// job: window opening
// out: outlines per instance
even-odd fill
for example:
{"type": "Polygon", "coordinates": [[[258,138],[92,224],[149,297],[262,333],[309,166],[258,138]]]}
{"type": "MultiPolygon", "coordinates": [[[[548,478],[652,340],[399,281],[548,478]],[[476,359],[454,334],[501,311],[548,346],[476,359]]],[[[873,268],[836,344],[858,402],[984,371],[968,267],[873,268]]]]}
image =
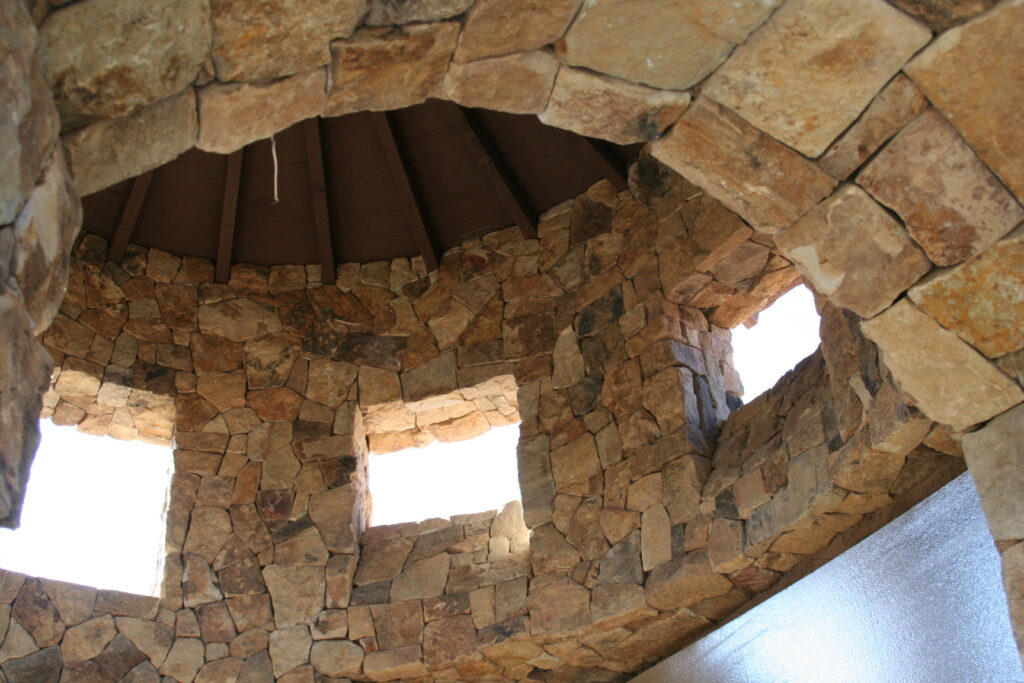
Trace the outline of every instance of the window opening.
{"type": "Polygon", "coordinates": [[[371,453],[369,457],[369,483],[372,502],[371,525],[379,525],[417,521],[437,517],[443,518],[501,508],[508,502],[520,499],[516,453],[519,434],[519,424],[492,428],[477,438],[455,442],[434,442],[424,447],[380,454],[371,453]]]}
{"type": "Polygon", "coordinates": [[[758,315],[757,323],[751,327],[739,326],[732,330],[733,364],[741,379],[744,389],[743,400],[748,403],[774,385],[783,375],[816,350],[820,342],[819,330],[820,320],[814,304],[813,293],[804,285],[799,285],[788,292],[758,315]]]}
{"type": "Polygon", "coordinates": [[[32,465],[21,517],[21,527],[16,530],[0,529],[0,567],[30,575],[132,593],[159,596],[163,570],[166,509],[173,464],[171,449],[135,441],[123,441],[84,434],[68,427],[58,427],[48,420],[40,421],[41,443],[32,465]]]}

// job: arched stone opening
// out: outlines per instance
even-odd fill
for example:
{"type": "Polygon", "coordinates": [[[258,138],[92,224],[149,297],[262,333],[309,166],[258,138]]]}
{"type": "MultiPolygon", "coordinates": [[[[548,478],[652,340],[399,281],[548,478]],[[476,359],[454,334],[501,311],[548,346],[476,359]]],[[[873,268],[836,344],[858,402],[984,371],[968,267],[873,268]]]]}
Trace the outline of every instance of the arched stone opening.
{"type": "MultiPolygon", "coordinates": [[[[758,528],[770,530],[772,548],[748,542],[753,521],[728,505],[749,482],[750,454],[715,450],[709,482],[701,482],[700,513],[702,505],[716,514],[707,520],[707,565],[723,570],[707,572],[703,559],[698,569],[675,554],[649,568],[672,586],[698,575],[699,581],[725,585],[713,577],[752,568],[775,571],[790,563],[786,557],[777,565],[767,565],[766,554],[814,549],[847,521],[835,515],[859,514],[841,509],[853,493],[857,501],[876,494],[878,499],[895,494],[901,458],[909,459],[919,437],[939,450],[957,451],[947,435],[975,427],[1002,413],[1006,414],[965,441],[980,449],[967,455],[986,500],[986,510],[1007,564],[1008,582],[1016,581],[1021,552],[1019,514],[999,502],[1000,492],[1019,478],[1019,468],[1011,462],[1013,435],[1019,432],[1020,409],[1014,408],[1023,398],[1019,385],[1020,313],[1002,305],[998,288],[978,291],[977,282],[990,277],[1000,282],[1013,282],[1013,263],[1020,246],[1017,234],[1008,234],[1020,220],[1020,166],[1014,161],[1022,126],[995,125],[992,121],[1014,119],[1016,90],[1010,72],[996,72],[999,61],[988,57],[988,44],[1024,45],[1015,35],[1020,2],[1006,2],[924,47],[931,40],[930,32],[881,1],[861,1],[839,9],[826,4],[789,0],[769,18],[762,4],[759,10],[740,8],[713,31],[717,48],[708,72],[724,61],[718,72],[702,85],[701,96],[683,113],[689,96],[667,94],[616,79],[631,78],[632,70],[625,55],[604,64],[587,50],[588,27],[583,15],[574,18],[576,5],[567,2],[563,19],[545,23],[559,9],[521,11],[514,19],[532,28],[511,38],[494,34],[497,52],[481,51],[470,36],[470,27],[487,26],[487,13],[500,12],[501,3],[479,2],[465,19],[464,28],[450,23],[419,25],[397,31],[363,28],[351,42],[339,42],[334,54],[366,55],[377,67],[365,75],[354,74],[356,86],[340,96],[387,98],[383,108],[436,93],[439,81],[452,97],[468,102],[488,94],[486,84],[510,78],[512,73],[535,74],[540,63],[552,64],[543,46],[553,43],[566,64],[558,67],[541,114],[550,123],[587,126],[586,133],[615,140],[619,135],[653,140],[681,113],[683,118],[652,146],[654,156],[669,164],[736,215],[736,230],[704,245],[680,228],[675,213],[680,204],[659,216],[658,203],[686,185],[660,182],[665,177],[656,167],[639,165],[640,175],[656,182],[634,184],[635,197],[653,208],[660,244],[657,280],[664,299],[674,306],[685,305],[725,321],[735,315],[758,308],[750,289],[741,292],[707,264],[725,251],[735,253],[737,244],[776,245],[801,267],[805,277],[830,300],[834,313],[825,315],[835,335],[847,342],[831,352],[826,345],[822,361],[813,361],[791,380],[802,392],[801,377],[811,384],[828,385],[833,425],[816,408],[796,401],[779,428],[788,435],[785,439],[787,465],[801,470],[786,480],[807,482],[808,488],[782,487],[767,505],[780,516],[761,515],[758,528]],[[963,221],[980,229],[965,241],[962,234],[944,233],[918,208],[935,202],[948,208],[961,204],[960,189],[939,183],[944,189],[937,195],[918,195],[900,181],[908,177],[907,164],[927,158],[929,170],[943,178],[961,178],[960,188],[986,187],[991,193],[972,199],[963,221]],[[832,67],[827,58],[846,39],[843,11],[870,25],[870,65],[832,67]],[[809,25],[820,29],[821,42],[807,41],[808,60],[798,70],[775,65],[769,71],[770,78],[758,75],[760,66],[771,63],[772,45],[809,25]],[[811,449],[825,445],[821,459],[791,452],[803,421],[821,428],[822,443],[802,442],[811,449]],[[869,358],[875,347],[860,339],[860,316],[874,316],[863,330],[880,346],[886,370],[865,368],[859,348],[865,343],[869,358]],[[822,461],[839,469],[822,489],[816,468],[822,461]],[[830,231],[857,236],[841,246],[818,237],[830,231]],[[844,96],[821,100],[825,80],[840,85],[844,96]],[[764,25],[729,56],[729,49],[764,20],[764,25]],[[791,503],[800,513],[795,519],[780,513],[779,508],[791,503]],[[941,143],[943,159],[929,157],[926,148],[941,143]],[[453,96],[457,78],[476,84],[453,96]],[[966,63],[979,75],[975,80],[959,77],[966,63]],[[765,97],[743,99],[738,94],[754,87],[765,97]],[[983,92],[989,106],[983,113],[973,105],[983,92]],[[737,552],[766,551],[758,558],[739,559],[737,552]],[[951,268],[917,280],[935,265],[951,268]],[[991,308],[967,299],[981,296],[994,303],[991,308]],[[898,197],[886,194],[883,187],[903,187],[898,197]],[[930,359],[920,362],[920,349],[929,348],[930,359]],[[945,310],[937,299],[958,302],[945,310]],[[741,29],[728,23],[742,15],[741,29]],[[455,66],[449,66],[449,54],[455,50],[455,66]],[[614,75],[596,75],[581,66],[614,75]],[[882,205],[900,214],[899,222],[882,205]],[[711,500],[706,493],[722,485],[711,500]],[[859,174],[853,175],[866,160],[870,162],[859,174]],[[932,420],[948,426],[933,429],[932,420]],[[952,127],[936,111],[952,119],[952,127]],[[515,40],[531,34],[524,44],[515,40]],[[907,406],[908,398],[921,412],[907,406]]],[[[14,231],[4,231],[14,260],[11,276],[22,292],[4,295],[12,329],[22,331],[5,353],[17,369],[7,375],[7,383],[20,374],[45,376],[45,363],[32,345],[31,332],[43,332],[58,306],[54,296],[32,297],[62,279],[60,266],[76,224],[73,193],[68,186],[59,153],[50,157],[56,139],[55,113],[47,103],[47,91],[31,57],[34,41],[21,7],[3,19],[23,40],[23,96],[19,111],[31,123],[14,132],[26,151],[12,183],[17,190],[5,206],[2,223],[15,222],[14,231]],[[46,182],[33,186],[47,167],[46,182]]],[[[110,165],[109,158],[122,154],[119,173],[128,176],[154,166],[203,139],[202,92],[197,116],[191,77],[155,93],[131,86],[127,105],[113,101],[110,110],[96,110],[88,116],[122,116],[91,124],[65,138],[78,184],[104,176],[85,169],[110,165]],[[159,131],[160,146],[141,144],[159,131]],[[124,141],[112,147],[103,140],[124,141]]],[[[651,642],[647,656],[660,656],[699,614],[685,606],[686,613],[669,604],[681,599],[669,589],[664,601],[653,599],[674,612],[672,617],[632,620],[613,629],[623,639],[613,645],[587,636],[563,643],[546,631],[546,618],[557,621],[557,630],[581,617],[583,591],[589,591],[586,572],[535,583],[545,603],[560,600],[571,606],[554,614],[543,615],[539,605],[536,622],[531,611],[531,631],[536,627],[545,651],[532,666],[561,668],[565,675],[615,660],[616,645],[633,653],[645,652],[637,643],[651,642]]],[[[267,50],[289,51],[296,43],[232,45],[239,50],[234,67],[223,61],[196,83],[211,93],[225,88],[228,101],[247,100],[246,107],[286,103],[285,89],[299,83],[299,76],[255,87],[206,83],[225,68],[235,75],[246,73],[238,64],[260,65],[276,61],[267,50]]],[[[8,511],[17,509],[18,468],[25,468],[32,449],[31,430],[16,430],[4,451],[8,511]]],[[[663,308],[654,316],[644,307],[647,327],[662,325],[664,339],[649,339],[654,343],[685,334],[691,322],[700,330],[700,319],[666,314],[663,308]]],[[[718,449],[731,438],[756,451],[751,425],[742,425],[743,416],[752,416],[755,408],[742,409],[726,424],[718,449]]],[[[651,410],[653,419],[624,420],[629,438],[661,432],[659,414],[651,410]]],[[[490,650],[488,663],[500,658],[508,674],[525,673],[507,649],[490,650]]],[[[232,14],[214,15],[212,42],[230,35],[232,14]]],[[[548,430],[540,430],[527,449],[555,453],[548,430]]],[[[643,472],[625,488],[636,485],[636,496],[655,486],[645,479],[656,472],[643,472]]],[[[595,594],[620,591],[594,586],[586,608],[592,625],[605,622],[593,619],[595,594]]],[[[607,373],[626,386],[632,373],[628,362],[607,373]]],[[[344,423],[331,436],[347,437],[359,432],[358,421],[344,423]]],[[[299,105],[275,119],[282,126],[309,115],[295,113],[299,105]]],[[[767,399],[772,411],[788,400],[786,387],[767,399]]],[[[185,635],[177,651],[187,660],[196,646],[185,635]]],[[[326,60],[330,50],[323,42],[310,41],[318,59],[326,60]]],[[[630,604],[628,588],[611,600],[616,610],[630,604]]],[[[688,16],[685,23],[708,28],[711,16],[688,16]]],[[[567,489],[583,493],[584,481],[563,478],[567,489]]],[[[702,465],[691,457],[690,477],[699,482],[702,465]]],[[[573,463],[588,462],[589,446],[569,458],[573,463]]],[[[684,553],[700,552],[682,529],[684,553]]],[[[90,3],[80,3],[54,13],[88,11],[90,3]]],[[[705,598],[727,604],[733,589],[705,598]]],[[[622,272],[642,292],[646,278],[622,272]]],[[[539,529],[545,525],[544,509],[551,509],[552,529],[555,506],[540,505],[539,529]]],[[[552,327],[553,351],[565,325],[552,327]]],[[[203,44],[204,19],[199,16],[196,35],[203,44]]],[[[660,609],[646,596],[638,609],[660,609]]],[[[639,449],[644,458],[657,461],[657,451],[639,449]]],[[[305,78],[327,82],[327,76],[308,71],[305,78]]],[[[363,100],[349,106],[371,109],[379,105],[363,100]]],[[[65,121],[76,125],[84,120],[65,111],[65,121]]],[[[258,76],[285,76],[299,71],[258,73],[258,76]]],[[[537,386],[537,421],[541,417],[541,390],[537,386]]],[[[755,570],[753,583],[762,586],[765,575],[755,570]]],[[[630,314],[624,287],[622,319],[630,314]]],[[[670,405],[656,400],[668,421],[670,405]]],[[[648,530],[665,526],[649,516],[648,530]]],[[[270,131],[257,128],[248,134],[255,138],[270,131]]],[[[210,513],[211,528],[224,516],[210,513]]],[[[229,119],[244,107],[227,107],[229,119]]],[[[687,365],[673,356],[669,368],[687,365]]],[[[492,675],[492,669],[458,675],[492,675]]],[[[299,630],[275,637],[280,644],[299,630]]],[[[417,658],[397,663],[422,666],[417,658]]],[[[597,454],[607,488],[607,470],[597,454]]],[[[286,18],[302,20],[304,10],[286,18]]],[[[313,110],[320,106],[315,86],[313,110]]],[[[699,523],[689,532],[700,538],[699,523]]],[[[531,404],[520,397],[520,411],[531,404]]],[[[17,425],[20,414],[16,409],[11,421],[17,425]]],[[[350,29],[328,28],[340,35],[350,29]]],[[[643,53],[642,41],[631,50],[643,53]]],[[[686,438],[697,439],[702,427],[686,438]]],[[[685,61],[673,58],[673,69],[685,61]]],[[[301,87],[297,97],[310,93],[301,87]]]]}

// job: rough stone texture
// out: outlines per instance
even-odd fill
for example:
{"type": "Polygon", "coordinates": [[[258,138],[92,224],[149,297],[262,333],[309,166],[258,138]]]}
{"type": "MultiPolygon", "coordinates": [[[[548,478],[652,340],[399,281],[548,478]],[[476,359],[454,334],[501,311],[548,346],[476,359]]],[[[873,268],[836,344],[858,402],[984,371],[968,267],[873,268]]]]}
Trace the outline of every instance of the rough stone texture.
{"type": "Polygon", "coordinates": [[[379,26],[398,25],[417,22],[427,22],[450,18],[461,14],[473,4],[473,0],[418,0],[411,2],[407,0],[371,0],[370,7],[364,23],[370,26],[379,26]]]}
{"type": "Polygon", "coordinates": [[[563,67],[559,70],[547,107],[538,117],[545,124],[570,130],[585,136],[602,138],[620,144],[626,144],[654,140],[683,114],[690,102],[689,93],[661,91],[580,69],[563,67]]]}
{"type": "Polygon", "coordinates": [[[481,108],[523,114],[536,114],[542,112],[547,104],[559,65],[558,59],[550,52],[538,50],[465,63],[452,62],[444,76],[443,89],[448,98],[464,107],[481,108]]]}
{"type": "Polygon", "coordinates": [[[483,58],[537,49],[554,42],[564,34],[580,5],[580,0],[527,0],[516,2],[505,0],[478,0],[466,15],[464,27],[455,56],[456,61],[467,62],[483,58]]]}
{"type": "Polygon", "coordinates": [[[179,94],[160,101],[125,117],[100,121],[63,137],[63,143],[79,195],[85,196],[157,167],[175,158],[194,146],[198,129],[195,95],[190,88],[179,94]]]}
{"type": "Polygon", "coordinates": [[[865,335],[879,346],[885,362],[902,390],[911,396],[926,415],[959,431],[1001,413],[1024,400],[1021,388],[953,334],[939,325],[907,300],[902,300],[882,314],[862,324],[865,335]]]}
{"type": "Polygon", "coordinates": [[[705,95],[731,108],[753,125],[808,156],[817,158],[849,126],[890,78],[897,73],[906,61],[932,38],[929,30],[880,0],[855,0],[838,4],[820,0],[799,0],[785,3],[760,30],[734,52],[725,65],[710,78],[703,90],[705,95]]]}
{"type": "Polygon", "coordinates": [[[336,116],[364,110],[379,111],[401,108],[425,101],[428,97],[440,95],[442,79],[455,46],[459,25],[453,21],[431,24],[413,24],[396,29],[388,28],[361,29],[349,40],[331,42],[330,84],[324,109],[324,116],[336,116]]]}
{"type": "Polygon", "coordinates": [[[894,0],[893,4],[917,19],[927,24],[935,31],[940,34],[992,8],[997,4],[999,0],[894,0]]]}
{"type": "Polygon", "coordinates": [[[941,266],[952,265],[983,251],[1024,219],[1024,210],[936,110],[928,110],[905,128],[858,176],[857,182],[903,217],[911,236],[919,243],[934,263],[941,266]]]}
{"type": "Polygon", "coordinates": [[[745,219],[757,230],[773,234],[789,226],[801,215],[832,191],[836,182],[802,157],[748,124],[731,111],[703,96],[696,101],[670,133],[652,146],[653,155],[677,171],[745,219]]]}
{"type": "Polygon", "coordinates": [[[1019,27],[1024,19],[1024,1],[1010,0],[999,5],[971,22],[946,32],[906,67],[906,71],[934,105],[944,114],[981,158],[1002,180],[1019,200],[1024,201],[1024,172],[1019,161],[1024,150],[1024,113],[1019,106],[1019,84],[1024,76],[1024,47],[1019,39],[1019,27]]]}
{"type": "Polygon", "coordinates": [[[778,0],[763,2],[752,0],[726,4],[710,1],[692,3],[678,2],[604,0],[586,4],[559,45],[562,57],[568,64],[587,68],[631,81],[659,88],[683,90],[699,82],[723,62],[738,42],[742,42],[749,32],[761,24],[778,4],[778,0]]]}
{"type": "Polygon", "coordinates": [[[982,428],[963,437],[964,456],[975,483],[993,537],[996,541],[1015,540],[1024,537],[1024,504],[1019,495],[1024,479],[1024,469],[1020,444],[1024,434],[1024,407],[1018,406],[996,417],[982,428]]]}
{"type": "Polygon", "coordinates": [[[328,46],[332,39],[349,37],[365,14],[367,0],[273,0],[255,5],[241,0],[213,0],[211,4],[213,29],[212,57],[219,81],[254,81],[293,74],[330,62],[328,46]]]}
{"type": "Polygon", "coordinates": [[[198,90],[199,127],[197,147],[206,151],[227,154],[235,151],[254,141],[268,137],[298,121],[318,116],[323,108],[326,86],[326,69],[316,68],[279,80],[256,83],[213,83],[198,90]]]}
{"type": "Polygon", "coordinates": [[[347,641],[326,640],[313,643],[310,653],[310,662],[318,672],[326,676],[341,678],[359,676],[364,653],[362,649],[354,643],[347,641]]]}
{"type": "Polygon", "coordinates": [[[112,118],[132,114],[152,103],[182,92],[196,77],[209,51],[211,36],[209,9],[203,0],[174,0],[158,3],[140,3],[133,0],[115,0],[110,2],[75,3],[49,15],[41,27],[39,56],[64,126],[77,126],[99,118],[112,118]]]}
{"type": "Polygon", "coordinates": [[[781,252],[792,260],[816,292],[827,296],[834,305],[852,310],[864,318],[872,317],[888,307],[904,290],[915,282],[930,269],[931,264],[900,224],[862,190],[854,185],[844,185],[828,199],[809,211],[792,226],[774,237],[781,252]]]}
{"type": "Polygon", "coordinates": [[[952,331],[990,358],[996,358],[1024,347],[1024,265],[1024,229],[1018,229],[980,255],[953,268],[938,270],[910,290],[909,295],[916,305],[947,329],[952,331]]]}

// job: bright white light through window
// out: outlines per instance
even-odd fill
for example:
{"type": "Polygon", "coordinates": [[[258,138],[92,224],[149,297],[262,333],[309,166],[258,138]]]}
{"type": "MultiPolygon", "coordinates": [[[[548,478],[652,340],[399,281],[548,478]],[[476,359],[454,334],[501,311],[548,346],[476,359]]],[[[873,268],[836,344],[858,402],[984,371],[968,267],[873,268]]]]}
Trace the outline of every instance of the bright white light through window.
{"type": "Polygon", "coordinates": [[[380,525],[416,521],[437,517],[441,518],[502,508],[506,502],[520,499],[516,455],[519,432],[518,424],[493,428],[484,434],[471,440],[448,443],[435,442],[425,447],[369,456],[369,481],[373,504],[372,525],[380,525]]]}
{"type": "Polygon", "coordinates": [[[42,440],[32,466],[19,530],[0,529],[0,564],[2,568],[31,575],[131,593],[158,596],[163,568],[166,505],[173,462],[170,449],[134,441],[122,441],[83,434],[70,427],[59,427],[44,419],[40,424],[42,440]]]}
{"type": "Polygon", "coordinates": [[[760,313],[757,324],[749,330],[741,325],[732,330],[733,361],[744,387],[743,401],[749,402],[771,387],[787,372],[802,360],[814,352],[820,343],[819,332],[820,320],[815,307],[813,296],[807,286],[799,285],[781,297],[771,306],[760,313]]]}

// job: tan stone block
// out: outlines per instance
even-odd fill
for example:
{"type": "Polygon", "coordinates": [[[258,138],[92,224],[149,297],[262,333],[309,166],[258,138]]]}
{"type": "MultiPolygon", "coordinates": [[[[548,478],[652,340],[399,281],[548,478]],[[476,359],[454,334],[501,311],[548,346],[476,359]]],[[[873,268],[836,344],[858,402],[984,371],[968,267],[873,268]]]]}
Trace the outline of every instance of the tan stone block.
{"type": "Polygon", "coordinates": [[[263,577],[271,596],[274,612],[274,621],[277,628],[284,628],[295,624],[312,623],[319,612],[323,609],[325,589],[324,569],[320,567],[292,566],[287,567],[273,565],[263,568],[263,577]]]}
{"type": "Polygon", "coordinates": [[[712,572],[706,551],[694,551],[681,558],[664,563],[654,569],[646,582],[645,593],[648,604],[657,609],[665,610],[683,606],[689,606],[708,598],[726,594],[733,589],[733,585],[724,575],[712,572]]]}
{"type": "Polygon", "coordinates": [[[836,182],[807,160],[744,121],[733,112],[705,97],[697,100],[670,133],[651,146],[654,156],[671,167],[748,221],[758,231],[773,234],[793,223],[797,218],[832,191],[836,182]]]}
{"type": "Polygon", "coordinates": [[[366,545],[363,549],[355,576],[355,585],[362,585],[379,581],[392,579],[399,575],[413,546],[412,540],[401,537],[395,537],[366,545]]]}
{"type": "Polygon", "coordinates": [[[880,0],[855,0],[838,4],[816,0],[800,0],[787,3],[774,14],[764,27],[744,43],[704,86],[704,94],[734,110],[750,123],[810,157],[818,157],[859,115],[873,97],[916,51],[932,38],[929,30],[880,0]]]}
{"type": "Polygon", "coordinates": [[[910,290],[909,296],[920,309],[990,358],[996,358],[1024,347],[1024,227],[1019,229],[978,256],[952,268],[938,270],[910,290]]]}
{"type": "Polygon", "coordinates": [[[273,673],[276,678],[309,661],[309,654],[312,644],[312,640],[307,626],[299,624],[271,632],[269,638],[269,653],[273,666],[273,673]]]}
{"type": "Polygon", "coordinates": [[[205,649],[202,641],[197,638],[177,638],[159,669],[161,675],[171,677],[178,680],[193,680],[204,664],[205,649]]]}
{"type": "Polygon", "coordinates": [[[953,265],[987,249],[1024,219],[1024,210],[936,110],[929,110],[905,127],[858,176],[857,182],[877,198],[900,214],[913,238],[919,243],[934,263],[941,266],[953,265]]]}
{"type": "Polygon", "coordinates": [[[420,601],[409,601],[401,603],[376,604],[370,606],[378,644],[382,649],[386,650],[421,642],[424,623],[420,601]]]}
{"type": "Polygon", "coordinates": [[[447,581],[450,562],[450,556],[446,553],[441,553],[433,557],[412,563],[393,580],[389,596],[389,601],[398,602],[442,595],[447,581]]]}
{"type": "Polygon", "coordinates": [[[959,431],[1004,411],[1024,400],[1024,391],[954,334],[944,329],[906,299],[861,325],[864,334],[879,346],[883,360],[902,390],[912,397],[922,411],[933,420],[948,425],[959,431]]]}
{"type": "Polygon", "coordinates": [[[1019,105],[1019,84],[1024,77],[1024,41],[1020,41],[1019,28],[1024,20],[1024,3],[1015,0],[1001,3],[991,11],[964,25],[946,32],[906,67],[906,72],[954,126],[983,160],[997,173],[1019,200],[1024,201],[1024,172],[1019,161],[1024,151],[1024,111],[1019,105]]]}
{"type": "Polygon", "coordinates": [[[682,92],[662,91],[575,68],[563,66],[559,71],[547,107],[539,116],[542,123],[572,131],[585,136],[601,138],[620,144],[626,144],[654,140],[667,128],[678,120],[690,103],[690,94],[682,92]]]}
{"type": "Polygon", "coordinates": [[[565,445],[555,449],[551,453],[551,471],[556,485],[560,489],[576,484],[586,483],[592,476],[601,473],[601,466],[593,436],[588,433],[584,434],[565,445]]]}
{"type": "Polygon", "coordinates": [[[465,24],[455,56],[458,62],[467,62],[487,57],[526,51],[540,48],[555,42],[565,32],[580,6],[580,0],[522,0],[512,3],[502,0],[484,0],[475,3],[465,17],[465,24]]]}
{"type": "Polygon", "coordinates": [[[398,648],[367,653],[363,661],[363,672],[372,681],[386,681],[404,678],[412,679],[428,676],[428,671],[423,663],[421,645],[409,645],[398,648]]]}
{"type": "Polygon", "coordinates": [[[538,50],[465,63],[451,62],[443,81],[444,92],[451,100],[464,107],[482,108],[521,114],[537,114],[545,109],[559,66],[558,60],[550,51],[538,50]]]}
{"type": "Polygon", "coordinates": [[[1016,539],[1024,537],[1024,503],[1019,495],[1024,469],[1021,465],[1022,453],[1020,445],[1024,436],[1024,408],[1019,406],[995,418],[979,430],[963,436],[964,453],[968,468],[974,479],[991,532],[996,541],[1016,539]]]}
{"type": "Polygon", "coordinates": [[[282,331],[281,322],[275,313],[251,299],[239,298],[199,307],[199,327],[202,332],[240,342],[270,333],[282,331]]]}
{"type": "Polygon", "coordinates": [[[908,287],[914,283],[931,268],[931,263],[899,223],[862,190],[854,185],[843,185],[833,196],[812,209],[789,228],[776,235],[776,242],[782,253],[794,262],[804,277],[818,293],[826,295],[834,305],[852,310],[862,317],[872,317],[886,308],[908,287]]]}
{"type": "Polygon", "coordinates": [[[590,591],[567,577],[558,577],[538,589],[532,590],[528,598],[531,635],[538,635],[571,631],[587,625],[591,622],[590,601],[590,591]]]}
{"type": "Polygon", "coordinates": [[[416,24],[397,28],[364,28],[356,32],[350,40],[331,42],[330,86],[324,109],[325,116],[335,116],[365,110],[380,111],[412,106],[440,93],[442,80],[459,33],[459,24],[454,22],[441,22],[432,24],[416,24]]]}
{"type": "Polygon", "coordinates": [[[672,559],[671,524],[668,513],[664,506],[660,504],[649,508],[642,513],[641,522],[641,554],[642,564],[645,571],[650,570],[672,559]]]}
{"type": "Polygon", "coordinates": [[[357,677],[361,674],[364,650],[351,641],[326,640],[313,643],[310,654],[310,662],[321,675],[337,678],[357,677]]]}
{"type": "Polygon", "coordinates": [[[718,517],[711,523],[708,541],[708,558],[713,571],[721,573],[732,573],[750,564],[751,560],[743,556],[744,524],[740,521],[718,517]]]}

